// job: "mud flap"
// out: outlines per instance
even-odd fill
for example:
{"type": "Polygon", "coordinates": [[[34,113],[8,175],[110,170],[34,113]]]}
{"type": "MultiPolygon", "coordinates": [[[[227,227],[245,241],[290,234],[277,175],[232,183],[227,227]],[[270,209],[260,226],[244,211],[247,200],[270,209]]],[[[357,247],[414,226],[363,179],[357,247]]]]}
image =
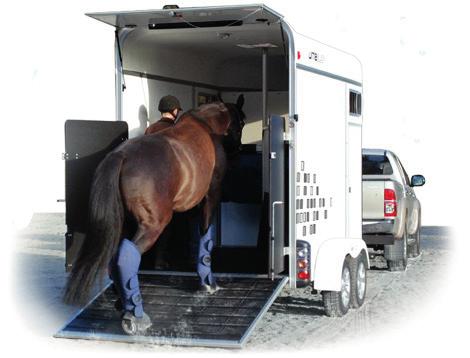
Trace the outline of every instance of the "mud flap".
{"type": "Polygon", "coordinates": [[[264,277],[248,276],[217,276],[217,282],[223,288],[212,295],[196,291],[199,285],[199,278],[193,274],[159,274],[139,274],[145,310],[150,317],[153,325],[145,335],[128,336],[122,332],[120,313],[115,310],[114,303],[117,297],[112,288],[108,287],[75,316],[55,337],[62,338],[105,340],[123,342],[235,348],[242,348],[253,331],[257,323],[267,311],[288,281],[288,277],[277,277],[273,280],[264,277]]]}

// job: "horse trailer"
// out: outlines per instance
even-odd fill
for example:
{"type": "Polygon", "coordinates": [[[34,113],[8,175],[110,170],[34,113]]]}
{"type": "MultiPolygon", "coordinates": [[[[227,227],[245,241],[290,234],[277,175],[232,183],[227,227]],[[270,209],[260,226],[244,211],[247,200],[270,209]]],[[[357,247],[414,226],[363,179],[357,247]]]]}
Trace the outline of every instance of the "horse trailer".
{"type": "Polygon", "coordinates": [[[110,301],[114,294],[109,284],[58,333],[57,337],[207,346],[238,347],[243,345],[259,320],[286,284],[292,289],[310,286],[313,292],[322,293],[326,315],[339,316],[363,304],[366,290],[366,274],[369,264],[366,245],[362,239],[361,139],[362,135],[362,68],[356,57],[295,32],[282,15],[263,5],[184,8],[169,6],[161,10],[91,13],[86,15],[115,28],[115,79],[116,121],[65,121],[66,199],[66,268],[70,271],[87,229],[87,204],[93,172],[105,154],[127,139],[143,134],[148,124],[159,118],[157,103],[162,96],[171,94],[179,98],[184,111],[221,98],[231,103],[242,93],[245,98],[246,125],[243,132],[240,158],[224,179],[223,196],[213,224],[217,227],[217,240],[212,256],[212,268],[223,288],[212,295],[200,295],[194,291],[195,277],[185,213],[176,213],[172,219],[173,233],[170,242],[155,244],[155,250],[143,256],[139,278],[143,288],[143,297],[153,321],[152,331],[144,336],[125,336],[119,326],[119,318],[110,301]]]}

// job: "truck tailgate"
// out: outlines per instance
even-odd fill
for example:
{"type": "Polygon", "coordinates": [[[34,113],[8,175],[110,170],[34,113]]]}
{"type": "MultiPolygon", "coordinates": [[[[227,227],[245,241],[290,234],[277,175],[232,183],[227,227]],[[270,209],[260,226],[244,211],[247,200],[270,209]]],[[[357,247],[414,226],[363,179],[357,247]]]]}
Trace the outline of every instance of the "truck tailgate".
{"type": "Polygon", "coordinates": [[[363,189],[363,219],[365,220],[384,219],[384,195],[385,181],[381,180],[367,180],[363,178],[363,183],[362,181],[363,189]]]}

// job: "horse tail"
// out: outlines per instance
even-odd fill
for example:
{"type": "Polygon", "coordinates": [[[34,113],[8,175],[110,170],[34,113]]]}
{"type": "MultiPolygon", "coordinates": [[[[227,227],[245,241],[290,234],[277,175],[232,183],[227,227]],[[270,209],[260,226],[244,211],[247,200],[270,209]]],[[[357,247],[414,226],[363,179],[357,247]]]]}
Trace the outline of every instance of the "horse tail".
{"type": "Polygon", "coordinates": [[[110,152],[96,169],[92,184],[89,203],[88,228],[86,237],[77,259],[74,264],[65,290],[64,301],[69,304],[84,304],[89,297],[94,284],[98,279],[102,280],[112,258],[117,251],[119,245],[124,219],[124,209],[120,189],[120,173],[124,157],[122,152],[110,152]]]}

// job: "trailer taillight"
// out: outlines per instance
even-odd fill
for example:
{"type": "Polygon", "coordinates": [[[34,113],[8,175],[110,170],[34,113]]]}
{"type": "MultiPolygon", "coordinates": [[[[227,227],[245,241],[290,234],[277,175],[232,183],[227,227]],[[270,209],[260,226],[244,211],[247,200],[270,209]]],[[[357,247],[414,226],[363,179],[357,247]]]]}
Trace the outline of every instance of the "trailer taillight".
{"type": "MultiPolygon", "coordinates": [[[[298,280],[307,281],[309,281],[310,277],[310,273],[306,271],[302,271],[300,272],[299,272],[297,276],[298,280]]],[[[297,285],[297,287],[302,287],[298,285],[297,285]]]]}
{"type": "Polygon", "coordinates": [[[298,240],[296,245],[297,253],[296,257],[297,267],[297,287],[304,287],[308,285],[311,280],[311,276],[310,272],[311,268],[310,261],[311,256],[310,255],[310,245],[307,241],[298,240]]]}
{"type": "Polygon", "coordinates": [[[300,60],[301,58],[301,52],[299,51],[297,51],[297,60],[300,60]]]}
{"type": "Polygon", "coordinates": [[[396,217],[397,215],[397,207],[396,194],[394,190],[390,189],[384,189],[384,216],[387,217],[396,217]]]}

